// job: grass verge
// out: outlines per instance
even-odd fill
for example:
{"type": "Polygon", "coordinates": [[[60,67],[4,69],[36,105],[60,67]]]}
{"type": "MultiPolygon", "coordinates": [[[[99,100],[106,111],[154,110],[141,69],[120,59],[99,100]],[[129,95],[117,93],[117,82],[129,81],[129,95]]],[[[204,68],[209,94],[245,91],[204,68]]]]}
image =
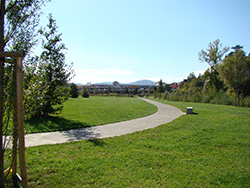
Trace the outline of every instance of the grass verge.
{"type": "Polygon", "coordinates": [[[82,141],[56,145],[27,148],[26,153],[27,168],[29,185],[31,187],[250,187],[250,112],[249,108],[239,108],[228,106],[206,104],[175,102],[171,102],[171,104],[179,107],[184,111],[187,106],[193,106],[196,115],[184,115],[170,123],[162,125],[156,128],[123,136],[98,140],[82,141]]]}
{"type": "Polygon", "coordinates": [[[56,116],[52,116],[44,118],[34,118],[30,120],[25,122],[25,127],[26,133],[48,132],[66,130],[106,124],[124,121],[137,118],[146,116],[156,112],[158,108],[153,105],[141,100],[137,98],[121,97],[94,97],[86,98],[79,97],[75,99],[71,98],[65,102],[64,107],[62,113],[56,116]]]}

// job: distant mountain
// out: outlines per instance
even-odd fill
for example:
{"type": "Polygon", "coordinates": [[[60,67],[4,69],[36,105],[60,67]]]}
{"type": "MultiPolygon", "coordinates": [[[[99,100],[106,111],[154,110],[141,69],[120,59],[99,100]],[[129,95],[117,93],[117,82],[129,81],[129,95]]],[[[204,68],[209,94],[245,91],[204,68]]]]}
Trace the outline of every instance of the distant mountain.
{"type": "Polygon", "coordinates": [[[74,83],[78,86],[82,86],[84,84],[80,83],[74,83]]]}
{"type": "Polygon", "coordinates": [[[127,84],[131,85],[154,85],[155,83],[155,82],[148,80],[140,80],[135,82],[129,83],[127,84]]]}

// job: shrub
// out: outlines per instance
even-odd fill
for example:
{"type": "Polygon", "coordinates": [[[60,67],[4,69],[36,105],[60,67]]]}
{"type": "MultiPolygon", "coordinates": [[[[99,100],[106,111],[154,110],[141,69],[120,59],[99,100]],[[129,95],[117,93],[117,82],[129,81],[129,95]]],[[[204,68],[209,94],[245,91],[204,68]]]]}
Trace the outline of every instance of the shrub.
{"type": "Polygon", "coordinates": [[[225,91],[221,90],[220,91],[216,93],[214,98],[210,101],[210,103],[215,104],[231,105],[234,105],[235,102],[233,97],[228,95],[225,91]]]}
{"type": "Polygon", "coordinates": [[[245,107],[250,107],[250,97],[248,96],[242,99],[242,106],[245,107]]]}
{"type": "Polygon", "coordinates": [[[189,87],[187,93],[187,101],[190,102],[201,102],[202,98],[201,93],[201,89],[197,87],[189,87]]]}
{"type": "Polygon", "coordinates": [[[70,85],[71,91],[70,92],[70,96],[73,98],[77,98],[78,96],[78,89],[76,84],[72,83],[70,85]]]}
{"type": "Polygon", "coordinates": [[[83,92],[82,97],[87,98],[89,97],[89,92],[87,88],[86,89],[85,87],[83,92]]]}

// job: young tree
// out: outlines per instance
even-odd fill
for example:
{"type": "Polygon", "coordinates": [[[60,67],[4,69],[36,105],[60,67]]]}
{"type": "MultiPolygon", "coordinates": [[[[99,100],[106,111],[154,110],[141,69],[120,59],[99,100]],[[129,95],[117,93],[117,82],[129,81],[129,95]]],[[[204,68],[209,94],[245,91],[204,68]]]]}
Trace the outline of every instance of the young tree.
{"type": "Polygon", "coordinates": [[[112,93],[111,92],[111,87],[109,85],[108,87],[107,91],[108,89],[108,94],[112,93]]]}
{"type": "Polygon", "coordinates": [[[202,50],[198,53],[200,62],[204,62],[208,63],[211,69],[211,73],[210,80],[215,86],[216,90],[219,91],[220,87],[220,82],[218,78],[218,74],[217,67],[218,63],[222,61],[222,58],[224,55],[229,49],[230,48],[226,47],[222,48],[222,44],[220,44],[220,40],[218,39],[213,42],[214,43],[209,43],[208,48],[206,51],[202,50]]]}
{"type": "Polygon", "coordinates": [[[192,74],[191,72],[187,78],[187,82],[190,82],[197,77],[195,75],[193,71],[192,74]]]}
{"type": "Polygon", "coordinates": [[[89,97],[89,93],[88,88],[84,87],[82,97],[84,98],[88,98],[89,97]]]}
{"type": "Polygon", "coordinates": [[[159,85],[157,89],[158,94],[159,93],[163,93],[164,91],[163,82],[161,78],[159,82],[158,81],[159,85]]]}
{"type": "Polygon", "coordinates": [[[123,91],[125,93],[123,94],[128,94],[129,93],[128,88],[129,87],[125,87],[123,91]]]}
{"type": "Polygon", "coordinates": [[[250,77],[250,70],[248,67],[249,62],[250,64],[250,59],[247,58],[244,51],[240,49],[236,49],[236,51],[232,54],[226,57],[223,61],[219,68],[220,74],[222,78],[228,86],[230,88],[234,90],[236,98],[236,105],[239,106],[240,102],[240,93],[242,93],[243,92],[245,88],[250,87],[247,83],[249,83],[250,77]]]}
{"type": "Polygon", "coordinates": [[[77,98],[78,96],[78,89],[76,84],[75,83],[71,83],[70,85],[71,91],[70,92],[70,96],[73,98],[77,98]]]}
{"type": "Polygon", "coordinates": [[[57,28],[56,23],[51,14],[49,16],[49,24],[47,25],[47,29],[40,30],[40,32],[44,37],[42,44],[43,51],[40,57],[40,63],[39,68],[44,72],[43,76],[44,78],[44,82],[43,84],[47,86],[47,91],[45,95],[45,100],[42,105],[43,106],[41,114],[37,115],[49,116],[47,115],[52,114],[59,112],[62,108],[62,103],[69,98],[69,91],[67,87],[66,88],[67,83],[71,78],[73,74],[72,65],[68,66],[65,62],[65,55],[64,51],[66,48],[64,44],[62,43],[61,34],[57,34],[57,28]],[[54,105],[61,105],[55,109],[54,105]]]}
{"type": "MultiPolygon", "coordinates": [[[[34,44],[36,40],[34,29],[38,25],[41,6],[50,0],[1,0],[0,9],[0,51],[5,51],[19,50],[23,50],[27,53],[31,48],[34,44]]],[[[0,57],[0,187],[4,187],[3,164],[4,158],[3,141],[2,137],[3,131],[4,101],[4,79],[5,81],[4,74],[4,66],[5,59],[0,57]]],[[[6,93],[10,91],[5,90],[6,93]]],[[[14,71],[11,68],[10,71],[14,71]]]]}

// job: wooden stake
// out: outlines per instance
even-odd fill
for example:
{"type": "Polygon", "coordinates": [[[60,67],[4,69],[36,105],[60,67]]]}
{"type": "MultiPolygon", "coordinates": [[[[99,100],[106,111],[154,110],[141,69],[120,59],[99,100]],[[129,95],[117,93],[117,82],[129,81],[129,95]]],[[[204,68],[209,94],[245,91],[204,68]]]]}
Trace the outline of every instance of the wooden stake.
{"type": "Polygon", "coordinates": [[[12,155],[12,177],[13,185],[14,187],[18,187],[18,179],[16,175],[17,173],[17,148],[18,134],[18,130],[17,113],[17,101],[16,78],[16,66],[14,66],[14,78],[13,76],[14,82],[14,99],[13,116],[13,138],[12,155]]]}
{"type": "MultiPolygon", "coordinates": [[[[3,123],[4,107],[3,109],[4,103],[3,95],[4,91],[4,81],[3,83],[4,75],[4,58],[0,58],[0,188],[4,188],[5,187],[4,178],[4,157],[3,138],[3,123]]],[[[5,42],[4,41],[4,37],[5,13],[5,8],[6,0],[1,0],[0,11],[0,51],[4,51],[5,42]]]]}
{"type": "Polygon", "coordinates": [[[4,188],[5,187],[4,180],[4,154],[3,137],[3,117],[4,113],[3,109],[4,103],[3,95],[4,91],[4,84],[3,79],[4,81],[4,59],[2,58],[0,58],[0,188],[4,188]]]}
{"type": "Polygon", "coordinates": [[[23,116],[23,93],[22,95],[23,89],[23,80],[22,65],[22,61],[23,57],[17,57],[16,69],[17,73],[16,79],[17,83],[17,120],[18,124],[19,142],[19,156],[20,166],[22,181],[23,188],[27,188],[28,187],[26,170],[25,157],[25,142],[24,135],[23,116]]]}

